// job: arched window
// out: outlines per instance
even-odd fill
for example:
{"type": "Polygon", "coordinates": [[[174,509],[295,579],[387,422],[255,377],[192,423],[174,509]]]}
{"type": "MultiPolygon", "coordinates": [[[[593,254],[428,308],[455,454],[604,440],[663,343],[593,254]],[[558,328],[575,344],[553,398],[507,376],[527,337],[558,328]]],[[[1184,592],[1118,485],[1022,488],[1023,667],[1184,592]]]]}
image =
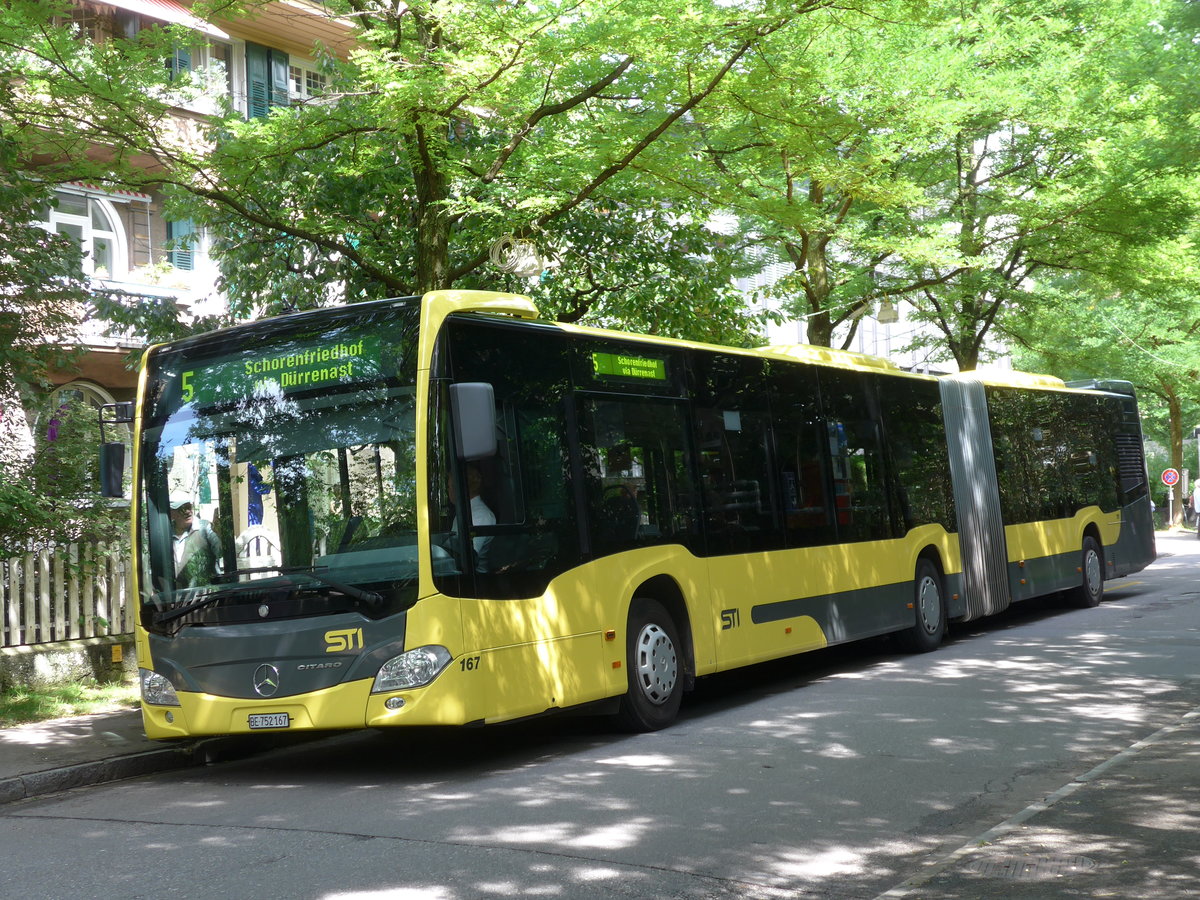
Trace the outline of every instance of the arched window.
{"type": "Polygon", "coordinates": [[[67,403],[85,403],[94,409],[116,402],[111,394],[102,387],[91,382],[85,381],[75,381],[58,387],[51,395],[58,404],[67,403]]]}
{"type": "Polygon", "coordinates": [[[111,203],[105,199],[64,191],[56,191],[57,206],[49,209],[45,224],[48,230],[70,236],[79,243],[84,252],[83,274],[112,279],[124,277],[127,273],[127,256],[124,229],[111,203]]]}
{"type": "MultiPolygon", "coordinates": [[[[78,380],[56,388],[49,396],[44,406],[38,410],[34,423],[34,429],[45,429],[50,433],[55,427],[55,416],[66,407],[85,407],[98,414],[99,407],[116,402],[107,389],[88,381],[78,380]]],[[[129,444],[130,436],[128,427],[124,425],[115,425],[109,435],[109,440],[121,440],[129,444]]],[[[99,441],[99,433],[97,429],[95,438],[99,441]]]]}

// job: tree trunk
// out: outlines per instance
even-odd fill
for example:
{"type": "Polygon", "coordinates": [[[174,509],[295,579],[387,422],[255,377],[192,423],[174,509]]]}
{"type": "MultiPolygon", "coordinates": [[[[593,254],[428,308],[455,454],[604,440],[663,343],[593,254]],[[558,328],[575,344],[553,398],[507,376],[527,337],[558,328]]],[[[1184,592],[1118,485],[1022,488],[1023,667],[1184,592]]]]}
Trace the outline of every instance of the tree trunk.
{"type": "Polygon", "coordinates": [[[828,312],[824,310],[809,316],[806,334],[808,344],[826,347],[831,347],[833,327],[828,312]]]}
{"type": "Polygon", "coordinates": [[[945,332],[947,344],[960,371],[972,371],[978,368],[980,353],[981,340],[973,332],[968,334],[965,329],[956,333],[945,332]]]}
{"type": "Polygon", "coordinates": [[[420,148],[413,166],[416,191],[416,291],[421,294],[430,291],[451,288],[449,252],[449,220],[444,209],[447,193],[446,180],[433,158],[422,128],[417,128],[416,142],[420,148]]]}

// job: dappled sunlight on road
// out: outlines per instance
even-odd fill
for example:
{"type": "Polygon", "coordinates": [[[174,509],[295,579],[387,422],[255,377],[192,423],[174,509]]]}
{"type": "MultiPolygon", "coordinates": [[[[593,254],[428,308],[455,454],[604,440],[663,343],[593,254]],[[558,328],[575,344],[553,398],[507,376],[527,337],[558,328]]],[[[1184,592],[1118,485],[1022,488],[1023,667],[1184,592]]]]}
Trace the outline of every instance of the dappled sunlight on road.
{"type": "Polygon", "coordinates": [[[865,855],[846,848],[834,848],[823,852],[811,853],[785,853],[773,860],[765,860],[768,866],[776,875],[791,879],[797,878],[805,880],[817,879],[835,876],[849,876],[862,874],[865,864],[865,855]]]}
{"type": "Polygon", "coordinates": [[[1172,833],[1189,834],[1196,835],[1200,830],[1200,810],[1193,806],[1197,797],[1185,798],[1172,795],[1154,794],[1144,794],[1141,799],[1137,808],[1129,812],[1128,821],[1138,827],[1172,833]]]}
{"type": "Polygon", "coordinates": [[[406,887],[404,888],[388,888],[376,890],[341,892],[321,895],[320,900],[454,900],[460,895],[444,887],[406,887]]]}
{"type": "Polygon", "coordinates": [[[625,756],[601,759],[597,760],[599,764],[643,769],[654,768],[666,771],[671,771],[677,769],[678,761],[666,756],[651,754],[633,754],[625,756]]]}
{"type": "Polygon", "coordinates": [[[0,746],[5,744],[27,746],[48,746],[56,743],[65,744],[70,742],[61,733],[61,731],[38,725],[28,725],[0,731],[0,746]]]}

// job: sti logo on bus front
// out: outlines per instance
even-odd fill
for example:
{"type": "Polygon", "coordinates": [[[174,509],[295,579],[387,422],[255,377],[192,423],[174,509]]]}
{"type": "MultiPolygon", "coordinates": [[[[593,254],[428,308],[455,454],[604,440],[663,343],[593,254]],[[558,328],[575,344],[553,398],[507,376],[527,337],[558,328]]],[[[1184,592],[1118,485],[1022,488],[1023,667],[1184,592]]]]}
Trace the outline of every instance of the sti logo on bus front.
{"type": "Polygon", "coordinates": [[[325,653],[343,652],[363,648],[363,629],[345,629],[326,632],[324,638],[327,645],[325,653]]]}

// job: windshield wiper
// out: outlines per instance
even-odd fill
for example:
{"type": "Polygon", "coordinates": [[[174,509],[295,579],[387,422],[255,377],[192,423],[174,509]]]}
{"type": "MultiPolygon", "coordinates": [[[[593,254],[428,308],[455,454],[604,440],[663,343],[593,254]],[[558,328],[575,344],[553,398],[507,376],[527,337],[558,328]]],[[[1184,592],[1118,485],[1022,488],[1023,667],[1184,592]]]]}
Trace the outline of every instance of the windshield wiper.
{"type": "MultiPolygon", "coordinates": [[[[314,568],[302,567],[265,566],[241,569],[235,573],[215,576],[219,580],[255,573],[275,572],[285,576],[296,574],[307,575],[333,589],[347,596],[365,603],[374,608],[382,604],[384,598],[380,594],[342,583],[318,571],[314,568]]],[[[289,583],[296,585],[289,578],[289,583]]]]}
{"type": "Polygon", "coordinates": [[[182,607],[165,612],[161,612],[156,615],[154,620],[156,624],[164,624],[186,616],[192,612],[210,605],[221,599],[257,591],[262,591],[263,587],[251,587],[247,586],[232,590],[223,590],[213,591],[182,607]]]}
{"type": "MultiPolygon", "coordinates": [[[[303,567],[286,568],[281,565],[240,569],[235,573],[217,575],[215,580],[225,580],[248,574],[274,572],[285,576],[287,586],[298,588],[302,586],[286,576],[294,574],[303,574],[351,598],[367,604],[370,608],[375,609],[382,605],[384,599],[380,594],[344,584],[312,569],[303,567]]],[[[166,624],[212,604],[220,600],[244,594],[269,591],[276,586],[252,583],[229,589],[215,590],[180,608],[160,613],[155,617],[155,624],[166,624]]]]}

